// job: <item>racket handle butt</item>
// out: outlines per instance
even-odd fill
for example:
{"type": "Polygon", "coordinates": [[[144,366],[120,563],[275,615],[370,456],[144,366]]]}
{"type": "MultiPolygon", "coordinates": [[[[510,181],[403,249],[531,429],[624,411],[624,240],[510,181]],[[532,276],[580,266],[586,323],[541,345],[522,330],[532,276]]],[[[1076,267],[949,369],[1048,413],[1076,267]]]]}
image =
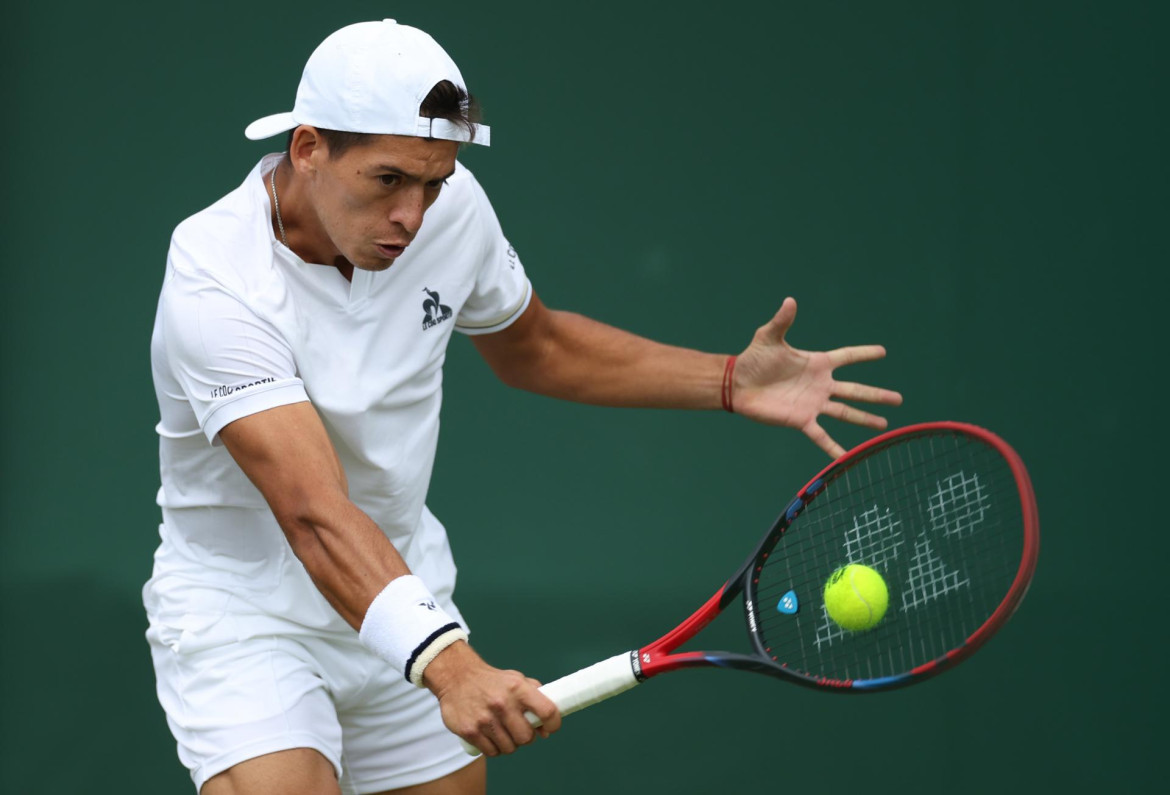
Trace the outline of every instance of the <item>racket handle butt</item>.
{"type": "MultiPolygon", "coordinates": [[[[600,702],[634,687],[638,683],[631,660],[636,651],[618,654],[544,685],[540,689],[557,707],[562,717],[600,702]]],[[[525,712],[525,717],[533,727],[540,727],[541,719],[531,712],[525,712]]],[[[481,752],[465,740],[461,740],[467,754],[477,755],[481,752]]]]}

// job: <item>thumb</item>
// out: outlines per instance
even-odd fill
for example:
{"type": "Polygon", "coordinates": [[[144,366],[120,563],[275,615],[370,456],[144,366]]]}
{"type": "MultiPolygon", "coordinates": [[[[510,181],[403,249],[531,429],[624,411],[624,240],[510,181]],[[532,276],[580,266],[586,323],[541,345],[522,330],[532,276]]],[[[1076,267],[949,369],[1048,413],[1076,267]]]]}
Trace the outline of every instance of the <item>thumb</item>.
{"type": "Polygon", "coordinates": [[[785,336],[793,324],[797,311],[797,305],[795,299],[791,297],[787,297],[774,317],[764,326],[760,330],[760,335],[763,341],[776,344],[783,343],[785,336]]]}

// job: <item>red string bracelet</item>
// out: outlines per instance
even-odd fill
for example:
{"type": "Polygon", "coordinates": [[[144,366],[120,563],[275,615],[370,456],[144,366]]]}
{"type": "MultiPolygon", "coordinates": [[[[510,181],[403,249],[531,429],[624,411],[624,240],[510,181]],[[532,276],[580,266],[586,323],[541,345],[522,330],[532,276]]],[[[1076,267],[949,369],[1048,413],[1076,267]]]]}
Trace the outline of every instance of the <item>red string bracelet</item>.
{"type": "Polygon", "coordinates": [[[733,378],[737,356],[732,355],[727,358],[724,371],[721,396],[723,408],[730,413],[734,413],[733,402],[733,378]]]}

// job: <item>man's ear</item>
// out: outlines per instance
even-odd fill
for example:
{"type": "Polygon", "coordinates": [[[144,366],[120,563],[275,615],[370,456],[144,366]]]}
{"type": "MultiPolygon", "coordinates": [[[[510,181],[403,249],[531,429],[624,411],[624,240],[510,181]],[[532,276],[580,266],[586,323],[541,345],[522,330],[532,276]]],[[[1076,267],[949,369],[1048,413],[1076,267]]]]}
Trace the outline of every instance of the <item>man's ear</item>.
{"type": "Polygon", "coordinates": [[[309,125],[301,125],[294,130],[289,150],[290,159],[296,172],[302,174],[312,173],[323,158],[328,157],[328,146],[324,138],[316,128],[309,125]]]}

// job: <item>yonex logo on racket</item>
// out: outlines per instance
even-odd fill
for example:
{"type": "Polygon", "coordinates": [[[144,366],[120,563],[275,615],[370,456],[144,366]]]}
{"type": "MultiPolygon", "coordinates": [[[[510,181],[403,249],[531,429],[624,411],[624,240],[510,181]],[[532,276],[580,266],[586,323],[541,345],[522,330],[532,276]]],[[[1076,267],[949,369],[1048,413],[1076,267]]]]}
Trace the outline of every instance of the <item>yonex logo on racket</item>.
{"type": "Polygon", "coordinates": [[[795,591],[789,589],[781,598],[776,609],[781,613],[787,615],[795,615],[799,610],[799,601],[795,591]]]}

